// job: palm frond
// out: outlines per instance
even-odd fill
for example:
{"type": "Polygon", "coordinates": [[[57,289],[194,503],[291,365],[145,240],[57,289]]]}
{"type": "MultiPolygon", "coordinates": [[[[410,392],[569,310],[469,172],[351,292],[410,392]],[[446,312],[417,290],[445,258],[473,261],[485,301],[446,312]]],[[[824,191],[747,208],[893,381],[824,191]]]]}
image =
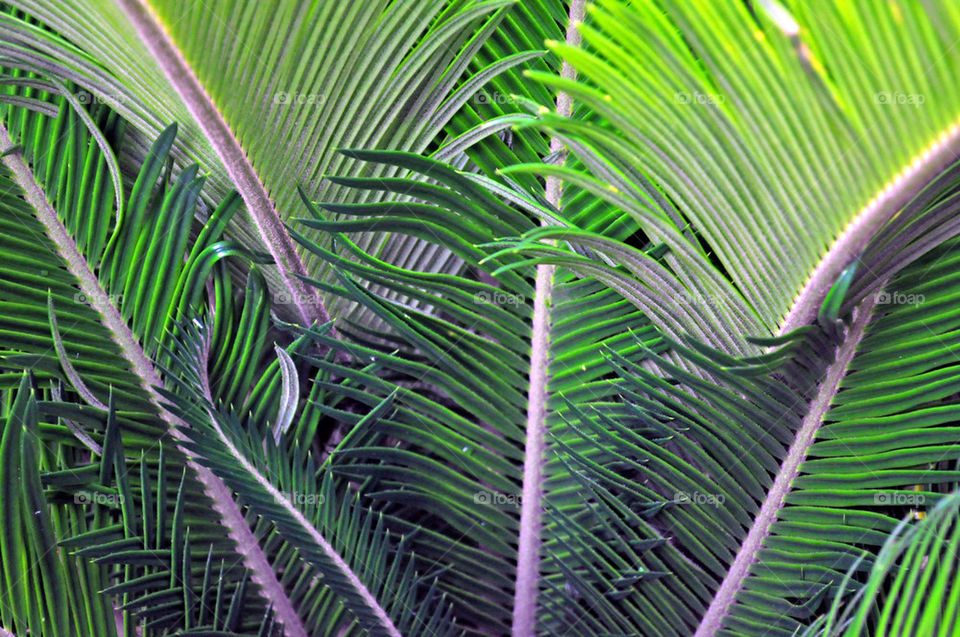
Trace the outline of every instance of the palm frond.
{"type": "MultiPolygon", "coordinates": [[[[350,612],[347,628],[354,617],[365,634],[395,636],[419,633],[445,635],[458,634],[447,607],[433,593],[418,592],[419,580],[412,571],[413,565],[403,551],[406,540],[400,537],[398,548],[393,547],[391,535],[378,514],[364,510],[358,498],[349,492],[335,491],[330,473],[316,480],[317,467],[308,452],[273,445],[269,429],[242,420],[224,405],[214,405],[212,397],[203,395],[207,365],[203,352],[208,350],[202,330],[190,329],[182,336],[183,342],[174,347],[188,358],[181,360],[179,379],[166,396],[185,424],[181,432],[191,440],[185,446],[239,494],[249,509],[274,525],[278,534],[296,548],[299,556],[322,574],[323,585],[330,588],[350,612]]],[[[367,417],[376,418],[389,407],[389,397],[367,417]]],[[[340,632],[328,626],[327,631],[340,632]]]]}
{"type": "Polygon", "coordinates": [[[570,93],[596,112],[603,124],[543,115],[543,126],[566,141],[587,167],[586,173],[527,166],[512,167],[513,171],[557,172],[631,214],[646,234],[669,245],[671,266],[682,276],[707,259],[680,232],[689,223],[715,255],[742,297],[717,289],[702,290],[719,305],[758,318],[742,336],[785,332],[810,322],[828,288],[882,227],[954,162],[958,99],[935,80],[960,62],[950,43],[956,41],[957,19],[948,4],[842,2],[821,13],[803,2],[785,3],[793,16],[788,32],[764,10],[752,11],[742,3],[658,2],[629,7],[611,0],[599,3],[582,29],[586,45],[582,50],[557,43],[550,48],[569,61],[584,80],[580,84],[535,71],[531,76],[570,93]],[[863,56],[868,32],[888,43],[863,56]],[[647,58],[661,61],[648,67],[636,61],[647,58]]]}
{"type": "MultiPolygon", "coordinates": [[[[542,54],[517,47],[465,78],[475,54],[512,10],[507,0],[433,0],[415,3],[380,0],[353,5],[317,3],[219,5],[210,11],[174,2],[113,2],[52,4],[28,1],[13,5],[28,17],[10,14],[0,18],[0,31],[6,44],[1,51],[13,64],[74,82],[85,90],[85,100],[107,103],[145,139],[154,139],[171,120],[181,123],[181,133],[173,154],[183,166],[197,161],[209,175],[208,194],[216,202],[235,189],[240,192],[249,214],[237,218],[229,234],[248,248],[270,252],[277,266],[265,270],[281,311],[293,311],[303,322],[326,316],[311,287],[302,287],[300,275],[322,276],[323,261],[313,263],[295,251],[281,225],[299,209],[298,184],[316,198],[347,201],[353,193],[323,179],[326,174],[351,174],[355,162],[335,152],[339,147],[389,148],[419,152],[430,149],[453,117],[486,79],[542,54]]],[[[369,251],[417,256],[418,245],[392,246],[386,236],[370,236],[363,246],[369,251]]],[[[437,267],[457,267],[440,255],[432,255],[437,267]]],[[[349,315],[349,306],[332,312],[349,315]]]]}
{"type": "Polygon", "coordinates": [[[891,533],[878,555],[865,586],[850,601],[836,597],[828,615],[822,617],[804,633],[804,637],[843,635],[850,637],[865,634],[881,636],[910,634],[947,635],[952,631],[958,613],[955,574],[956,560],[952,548],[957,540],[958,495],[954,494],[940,501],[919,524],[911,525],[904,522],[891,533]]]}
{"type": "Polygon", "coordinates": [[[581,2],[461,0],[216,5],[212,10],[165,2],[37,3],[26,0],[0,12],[0,53],[5,70],[0,129],[0,344],[0,577],[15,603],[0,606],[0,624],[30,634],[487,635],[721,635],[952,634],[956,603],[953,540],[958,486],[957,295],[958,100],[948,79],[959,63],[960,12],[947,3],[839,1],[821,11],[802,2],[602,1],[581,20],[581,2]]]}
{"type": "MultiPolygon", "coordinates": [[[[155,366],[161,347],[181,305],[197,298],[206,281],[200,275],[236,249],[218,239],[239,201],[230,197],[211,216],[188,251],[201,179],[196,179],[196,168],[183,171],[171,188],[154,190],[176,131],[174,126],[159,138],[135,182],[123,216],[118,217],[102,200],[104,194],[81,205],[74,204],[79,182],[71,173],[93,170],[101,150],[75,125],[59,140],[48,136],[75,117],[66,109],[58,122],[12,110],[7,115],[18,122],[22,144],[15,147],[4,126],[3,159],[7,196],[3,202],[5,277],[12,284],[3,291],[8,349],[4,354],[4,367],[34,366],[48,387],[77,374],[84,379],[82,393],[97,400],[93,407],[102,407],[114,398],[128,448],[154,454],[158,440],[167,436],[176,419],[161,406],[156,388],[163,385],[155,366]],[[58,152],[58,143],[77,152],[77,161],[56,163],[47,154],[58,152]],[[46,296],[47,316],[40,316],[37,302],[46,296]],[[70,232],[87,237],[83,250],[70,232]],[[47,321],[50,316],[57,320],[53,331],[47,321]]],[[[247,562],[263,571],[257,582],[261,591],[274,597],[273,612],[286,613],[285,623],[294,627],[299,621],[231,496],[219,480],[200,466],[187,483],[186,491],[204,514],[191,513],[211,527],[219,527],[219,522],[208,518],[210,497],[239,546],[248,546],[247,562]]],[[[81,429],[97,445],[103,428],[81,429]]],[[[68,428],[58,431],[59,440],[71,438],[68,428]]],[[[75,422],[89,423],[89,419],[70,418],[75,422]]]]}

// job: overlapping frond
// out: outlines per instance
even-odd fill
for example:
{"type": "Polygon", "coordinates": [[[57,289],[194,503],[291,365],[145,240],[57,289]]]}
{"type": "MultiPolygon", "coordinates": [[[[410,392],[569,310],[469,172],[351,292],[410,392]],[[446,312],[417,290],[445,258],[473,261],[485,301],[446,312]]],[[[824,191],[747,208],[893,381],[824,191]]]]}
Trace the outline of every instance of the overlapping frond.
{"type": "Polygon", "coordinates": [[[946,636],[954,632],[958,610],[955,545],[958,539],[957,522],[960,498],[955,494],[940,501],[918,525],[901,524],[890,534],[871,569],[867,586],[849,601],[837,595],[829,613],[821,618],[804,633],[804,637],[843,635],[850,637],[867,634],[880,636],[914,634],[946,636]]]}
{"type": "MultiPolygon", "coordinates": [[[[824,304],[819,323],[799,330],[770,354],[741,362],[715,349],[718,338],[735,338],[734,334],[702,336],[704,308],[720,318],[724,312],[677,281],[663,250],[638,251],[613,239],[581,230],[513,190],[506,199],[531,215],[526,219],[475,189],[476,178],[403,155],[357,153],[371,160],[402,162],[433,177],[442,187],[414,187],[415,202],[336,209],[359,217],[353,221],[328,221],[319,212],[304,222],[329,231],[363,231],[377,223],[451,243],[462,256],[498,278],[501,298],[507,299],[513,277],[544,261],[572,268],[585,277],[576,286],[608,284],[676,338],[673,354],[655,355],[633,339],[633,362],[620,351],[631,338],[628,314],[609,324],[623,339],[609,355],[624,384],[612,383],[600,338],[583,351],[593,362],[579,370],[596,370],[598,380],[574,394],[559,366],[564,363],[562,303],[552,309],[550,388],[551,449],[543,487],[544,526],[538,630],[562,633],[576,620],[587,635],[602,631],[649,634],[751,634],[751,630],[791,633],[814,618],[863,548],[877,550],[899,517],[884,515],[882,496],[933,500],[954,488],[955,471],[920,465],[943,461],[956,437],[947,403],[957,398],[947,379],[956,377],[944,341],[954,328],[948,304],[956,291],[948,275],[955,246],[953,225],[943,223],[952,208],[954,180],[949,171],[920,194],[867,245],[859,266],[824,304]],[[891,451],[865,455],[853,450],[878,419],[908,422],[931,407],[939,411],[927,440],[905,430],[882,434],[891,451]],[[541,214],[552,226],[527,232],[526,242],[483,242],[501,233],[510,214],[525,227],[541,214]],[[871,351],[898,343],[911,350],[924,342],[907,377],[899,354],[871,351]],[[622,547],[603,551],[599,538],[612,537],[613,509],[632,524],[618,533],[622,547]],[[868,418],[849,441],[833,443],[822,438],[847,431],[846,420],[868,418]],[[899,398],[885,405],[879,397],[846,407],[846,402],[884,390],[899,398]],[[822,541],[827,527],[851,531],[835,543],[822,541]],[[893,241],[908,248],[895,257],[881,247],[893,241]],[[683,610],[643,602],[652,598],[685,605],[683,610]],[[638,505],[652,521],[635,522],[638,505]],[[818,456],[830,444],[837,444],[829,459],[818,456]],[[807,559],[812,546],[818,547],[816,562],[807,559]],[[604,395],[614,415],[603,413],[604,395]],[[688,308],[701,322],[681,315],[688,308]],[[867,473],[852,469],[865,462],[867,473]]],[[[348,351],[373,365],[404,373],[422,369],[425,381],[479,418],[485,401],[496,409],[489,422],[508,441],[523,421],[523,384],[511,391],[508,381],[522,373],[528,342],[494,340],[495,360],[458,321],[471,318],[461,303],[478,284],[391,269],[368,257],[362,266],[314,246],[315,251],[355,275],[385,284],[401,280],[407,294],[426,302],[432,289],[444,295],[433,301],[446,322],[371,296],[345,276],[337,292],[358,298],[397,330],[401,354],[370,345],[348,351]],[[437,371],[438,363],[453,370],[453,379],[437,371]],[[411,364],[415,356],[424,356],[429,366],[411,364]],[[503,364],[518,359],[515,373],[503,364]]],[[[475,529],[458,524],[443,486],[462,475],[455,467],[456,448],[433,445],[416,453],[391,451],[368,432],[363,452],[344,449],[339,457],[350,460],[347,476],[390,480],[387,495],[404,499],[398,518],[422,507],[444,511],[455,533],[472,534],[475,529]],[[413,496],[403,482],[434,453],[450,454],[445,475],[413,496]],[[366,471],[356,458],[377,458],[366,471]]],[[[397,387],[376,374],[337,368],[335,372],[378,393],[397,387]]],[[[354,187],[401,190],[400,180],[343,180],[354,187]]],[[[572,318],[589,321],[583,294],[577,293],[572,318]]],[[[363,256],[344,235],[336,245],[363,256]]],[[[436,410],[419,397],[409,407],[436,410]]],[[[516,493],[495,496],[516,507],[516,493]]],[[[350,396],[375,404],[352,386],[350,396]]],[[[433,416],[429,428],[444,426],[433,416]]],[[[759,349],[775,342],[753,341],[759,349]]]]}
{"type": "MultiPolygon", "coordinates": [[[[340,615],[339,620],[323,628],[339,635],[356,621],[363,634],[397,636],[411,634],[455,635],[459,632],[452,620],[449,607],[435,591],[427,573],[423,578],[417,573],[404,536],[394,540],[380,515],[366,510],[351,489],[335,489],[332,475],[328,472],[317,478],[318,468],[309,451],[292,446],[289,438],[277,446],[266,424],[239,418],[229,406],[215,404],[211,395],[203,395],[206,387],[205,330],[187,328],[175,349],[183,354],[173,375],[178,379],[166,396],[186,424],[181,433],[190,438],[185,446],[238,493],[247,507],[273,527],[277,534],[296,548],[298,557],[311,565],[320,585],[329,588],[349,613],[340,615]]],[[[389,408],[389,398],[367,417],[376,418],[389,408]]]]}
{"type": "MultiPolygon", "coordinates": [[[[236,254],[256,258],[220,236],[240,200],[229,196],[201,227],[194,220],[202,179],[196,179],[196,168],[183,170],[168,187],[160,179],[176,129],[172,127],[157,141],[135,180],[122,214],[112,204],[109,182],[90,192],[103,152],[67,105],[63,109],[56,119],[16,109],[6,111],[13,138],[3,129],[4,213],[3,218],[5,347],[3,365],[6,370],[33,368],[46,400],[57,402],[72,395],[90,405],[77,410],[40,402],[40,417],[67,424],[41,430],[52,445],[49,468],[72,469],[75,463],[90,464],[76,449],[82,445],[97,455],[104,453],[104,407],[112,404],[128,453],[156,456],[159,440],[169,437],[171,418],[158,402],[155,387],[161,384],[156,365],[163,364],[161,346],[181,310],[199,306],[209,272],[225,257],[236,254]],[[55,161],[64,151],[71,155],[70,161],[55,161]]],[[[227,491],[214,505],[234,514],[233,539],[224,536],[220,519],[210,516],[210,500],[219,485],[216,479],[190,472],[180,499],[195,532],[217,539],[215,555],[236,566],[237,539],[251,533],[227,491]]],[[[170,454],[178,463],[190,463],[170,442],[170,454]]],[[[220,313],[223,326],[233,320],[226,310],[220,313]]],[[[262,588],[274,577],[268,566],[269,577],[255,583],[262,588]]],[[[65,534],[87,530],[72,523],[65,534]]],[[[17,373],[5,373],[10,388],[17,373]]],[[[260,601],[261,617],[265,616],[267,603],[260,601]]],[[[203,556],[195,553],[191,559],[202,564],[203,556]]]]}
{"type": "Polygon", "coordinates": [[[1,580],[14,594],[0,609],[0,624],[37,635],[122,633],[345,635],[493,634],[725,636],[949,632],[956,607],[953,564],[943,549],[955,528],[958,471],[957,314],[959,106],[951,76],[959,67],[960,12],[947,3],[840,1],[820,11],[802,2],[602,1],[583,25],[559,2],[443,1],[195,5],[122,0],[87,5],[21,2],[27,14],[0,12],[5,91],[0,144],[0,340],[1,580]],[[584,33],[586,47],[549,42],[553,56],[522,53],[562,34],[567,21],[584,33]],[[340,311],[336,330],[310,321],[324,316],[309,285],[340,311]],[[552,113],[550,88],[577,98],[577,110],[552,113]],[[529,63],[533,84],[500,72],[529,63]],[[560,57],[579,72],[555,76],[560,57]],[[943,608],[917,610],[924,595],[943,608]]]}
{"type": "MultiPolygon", "coordinates": [[[[576,96],[599,116],[597,124],[543,115],[543,125],[566,140],[588,170],[563,175],[631,214],[652,240],[665,242],[671,250],[670,264],[678,274],[708,283],[695,269],[708,258],[683,231],[691,228],[717,259],[739,294],[712,285],[700,292],[729,312],[755,317],[741,336],[787,331],[810,322],[827,289],[869,240],[919,192],[953,163],[960,112],[953,89],[937,78],[949,76],[960,62],[954,47],[960,25],[950,2],[839,2],[822,11],[805,2],[786,3],[790,11],[767,12],[763,2],[752,8],[737,2],[648,2],[629,6],[613,0],[599,3],[582,29],[586,48],[577,49],[558,43],[550,48],[575,66],[583,82],[574,83],[536,72],[532,76],[576,96]]],[[[513,170],[555,172],[560,169],[529,166],[513,170]]]]}
{"type": "MultiPolygon", "coordinates": [[[[352,416],[335,409],[329,412],[358,428],[330,459],[333,473],[366,484],[364,495],[378,504],[396,527],[423,529],[411,540],[422,560],[441,560],[448,567],[438,582],[458,605],[457,614],[478,630],[492,620],[506,630],[511,621],[512,581],[521,498],[523,433],[526,418],[532,301],[531,266],[520,262],[492,278],[506,263],[500,258],[489,258],[497,248],[492,240],[538,226],[541,218],[560,223],[557,211],[519,190],[504,189],[505,198],[487,193],[473,176],[410,154],[350,151],[359,158],[395,164],[430,176],[435,184],[372,178],[334,179],[354,187],[404,192],[411,200],[349,207],[321,201],[305,224],[332,232],[362,232],[384,227],[421,237],[453,250],[475,272],[487,272],[472,279],[397,269],[365,253],[343,233],[334,241],[342,255],[300,238],[308,248],[336,265],[343,273],[332,291],[355,299],[384,321],[398,337],[383,341],[357,326],[340,325],[353,342],[338,343],[317,334],[322,343],[343,350],[369,367],[362,369],[314,361],[345,381],[342,385],[325,383],[329,392],[348,396],[373,408],[385,394],[396,391],[396,413],[360,429],[352,416]],[[429,313],[372,293],[360,281],[401,292],[417,304],[430,307],[429,313]],[[485,600],[469,592],[476,585],[478,568],[484,574],[485,600]],[[354,220],[327,219],[320,208],[353,215],[354,220]]],[[[644,347],[659,347],[659,338],[630,304],[600,282],[559,272],[554,283],[549,358],[549,433],[583,450],[582,437],[567,425],[572,410],[602,404],[616,411],[617,393],[603,347],[639,364],[644,347]]],[[[566,537],[571,531],[559,521],[583,505],[573,494],[579,485],[568,464],[550,460],[543,487],[556,499],[557,520],[549,519],[550,533],[566,537]]],[[[547,570],[561,572],[561,566],[553,562],[547,570]]]]}
{"type": "MultiPolygon", "coordinates": [[[[669,504],[657,512],[644,540],[664,542],[651,559],[672,560],[668,576],[637,586],[644,600],[659,594],[657,587],[675,587],[672,599],[692,610],[678,626],[662,615],[663,605],[646,606],[641,634],[790,635],[814,618],[844,585],[854,589],[901,516],[913,510],[916,518],[957,486],[956,404],[956,359],[945,346],[955,329],[953,313],[946,309],[958,292],[950,268],[957,249],[954,239],[904,270],[880,292],[858,305],[838,347],[833,334],[813,325],[795,334],[789,343],[752,367],[705,348],[677,347],[687,358],[710,371],[708,383],[663,359],[655,360],[667,379],[638,367],[623,366],[626,402],[634,404],[638,426],[659,434],[634,438],[637,452],[645,460],[632,466],[639,480],[651,490],[640,502],[669,504]],[[844,574],[854,564],[858,570],[852,583],[844,580],[844,574]]],[[[605,429],[630,433],[623,423],[607,418],[605,429]]]]}
{"type": "MultiPolygon", "coordinates": [[[[336,152],[341,147],[387,148],[417,152],[429,151],[446,134],[458,135],[463,129],[445,127],[489,77],[540,56],[540,38],[525,47],[511,43],[498,57],[478,66],[476,54],[514,8],[508,0],[433,0],[413,3],[391,0],[357,3],[222,3],[209,7],[181,3],[125,1],[93,3],[24,2],[13,5],[25,13],[1,15],[2,51],[11,63],[75,82],[84,89],[83,100],[106,103],[143,137],[153,139],[170,120],[179,122],[182,130],[173,153],[183,166],[197,161],[209,175],[208,194],[216,202],[236,188],[245,200],[248,215],[239,216],[229,234],[252,249],[269,251],[277,264],[265,270],[274,293],[282,296],[278,311],[297,314],[303,324],[321,316],[310,288],[302,289],[298,274],[318,275],[324,263],[295,255],[281,223],[299,212],[298,184],[316,199],[350,201],[354,193],[322,178],[328,173],[347,175],[355,170],[353,160],[336,152]]],[[[397,263],[412,259],[426,269],[449,271],[461,265],[444,254],[422,254],[422,243],[395,244],[383,233],[365,238],[363,248],[397,263]]],[[[560,1],[534,9],[534,16],[550,15],[550,7],[563,7],[560,1]]],[[[334,315],[351,312],[348,306],[332,310],[334,315]]]]}

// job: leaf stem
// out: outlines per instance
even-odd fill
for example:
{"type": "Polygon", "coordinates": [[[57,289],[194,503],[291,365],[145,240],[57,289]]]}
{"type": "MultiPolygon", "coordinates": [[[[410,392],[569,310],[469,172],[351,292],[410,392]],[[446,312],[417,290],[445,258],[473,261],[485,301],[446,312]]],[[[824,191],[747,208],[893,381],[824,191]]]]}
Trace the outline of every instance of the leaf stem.
{"type": "Polygon", "coordinates": [[[840,274],[863,250],[871,238],[906,205],[946,168],[957,161],[956,151],[960,143],[960,121],[956,121],[913,159],[903,171],[892,179],[871,201],[866,204],[835,241],[813,271],[781,323],[778,335],[783,335],[797,328],[811,323],[828,291],[840,274]]]}
{"type": "Polygon", "coordinates": [[[319,546],[327,558],[334,564],[336,569],[342,574],[364,606],[370,610],[380,623],[378,627],[386,637],[403,637],[385,609],[365,585],[357,574],[329,541],[305,516],[261,471],[257,469],[225,433],[213,414],[209,414],[211,425],[217,436],[237,463],[237,469],[252,477],[261,489],[294,520],[299,527],[301,537],[308,538],[319,546]]]}
{"type": "MultiPolygon", "coordinates": [[[[539,583],[539,556],[541,543],[544,452],[545,448],[547,388],[549,358],[550,304],[556,265],[539,264],[536,271],[534,307],[532,328],[526,438],[517,568],[512,629],[512,637],[531,637],[536,632],[536,614],[539,583]]],[[[585,0],[573,0],[570,5],[566,41],[571,46],[579,46],[581,38],[579,28],[584,18],[585,0]]],[[[546,200],[559,210],[562,192],[562,185],[559,178],[551,176],[546,179],[546,200]]],[[[561,90],[556,99],[557,114],[562,117],[570,117],[572,113],[572,98],[561,90]]],[[[560,76],[574,80],[576,70],[564,60],[560,76]]],[[[553,137],[550,147],[552,154],[563,150],[562,140],[553,137]]]]}
{"type": "Polygon", "coordinates": [[[744,583],[764,541],[784,504],[792,482],[799,472],[802,463],[826,415],[860,343],[877,301],[876,295],[869,295],[858,307],[853,321],[842,344],[838,347],[835,360],[827,369],[826,374],[809,406],[796,437],[785,457],[759,512],[701,622],[694,637],[711,637],[721,629],[722,624],[744,583]]]}
{"type": "Polygon", "coordinates": [[[304,326],[308,327],[316,321],[326,324],[330,319],[316,289],[306,284],[301,277],[307,276],[307,271],[277,211],[257,173],[236,137],[202,86],[188,63],[161,24],[159,19],[144,0],[117,0],[134,27],[216,151],[242,198],[267,248],[273,256],[276,266],[304,326]]]}
{"type": "MultiPolygon", "coordinates": [[[[14,147],[6,127],[0,124],[0,160],[11,172],[64,261],[121,351],[162,419],[169,424],[171,435],[183,441],[183,434],[176,428],[184,423],[165,408],[157,388],[163,385],[151,362],[117,308],[112,305],[109,297],[59,218],[33,174],[19,153],[9,152],[14,147]]],[[[203,485],[230,536],[236,543],[253,578],[284,628],[287,637],[306,637],[307,633],[288,596],[276,577],[273,570],[226,485],[208,469],[189,459],[189,465],[203,485]]]]}

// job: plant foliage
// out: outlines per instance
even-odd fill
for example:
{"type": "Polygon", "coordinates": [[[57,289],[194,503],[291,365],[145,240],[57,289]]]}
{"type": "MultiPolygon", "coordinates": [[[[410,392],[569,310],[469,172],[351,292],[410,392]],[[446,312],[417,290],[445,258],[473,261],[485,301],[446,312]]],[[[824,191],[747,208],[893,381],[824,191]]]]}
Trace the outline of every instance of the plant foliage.
{"type": "Polygon", "coordinates": [[[952,79],[960,68],[960,10],[948,0],[718,1],[404,0],[192,3],[141,0],[17,1],[0,11],[0,634],[59,636],[551,635],[748,636],[954,635],[960,612],[956,565],[960,472],[959,313],[960,96],[952,79]]]}

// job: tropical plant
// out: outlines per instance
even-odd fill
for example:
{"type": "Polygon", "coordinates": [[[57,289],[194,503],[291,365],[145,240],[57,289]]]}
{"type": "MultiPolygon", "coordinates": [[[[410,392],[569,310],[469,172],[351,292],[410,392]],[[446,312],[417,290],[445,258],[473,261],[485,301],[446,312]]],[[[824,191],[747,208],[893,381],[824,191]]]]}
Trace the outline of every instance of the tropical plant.
{"type": "Polygon", "coordinates": [[[959,275],[960,91],[950,80],[960,68],[960,10],[947,0],[834,0],[814,5],[798,0],[602,0],[589,8],[580,0],[197,3],[126,0],[17,2],[0,9],[0,229],[0,629],[15,635],[678,635],[955,635],[960,611],[954,547],[960,523],[959,275]]]}

